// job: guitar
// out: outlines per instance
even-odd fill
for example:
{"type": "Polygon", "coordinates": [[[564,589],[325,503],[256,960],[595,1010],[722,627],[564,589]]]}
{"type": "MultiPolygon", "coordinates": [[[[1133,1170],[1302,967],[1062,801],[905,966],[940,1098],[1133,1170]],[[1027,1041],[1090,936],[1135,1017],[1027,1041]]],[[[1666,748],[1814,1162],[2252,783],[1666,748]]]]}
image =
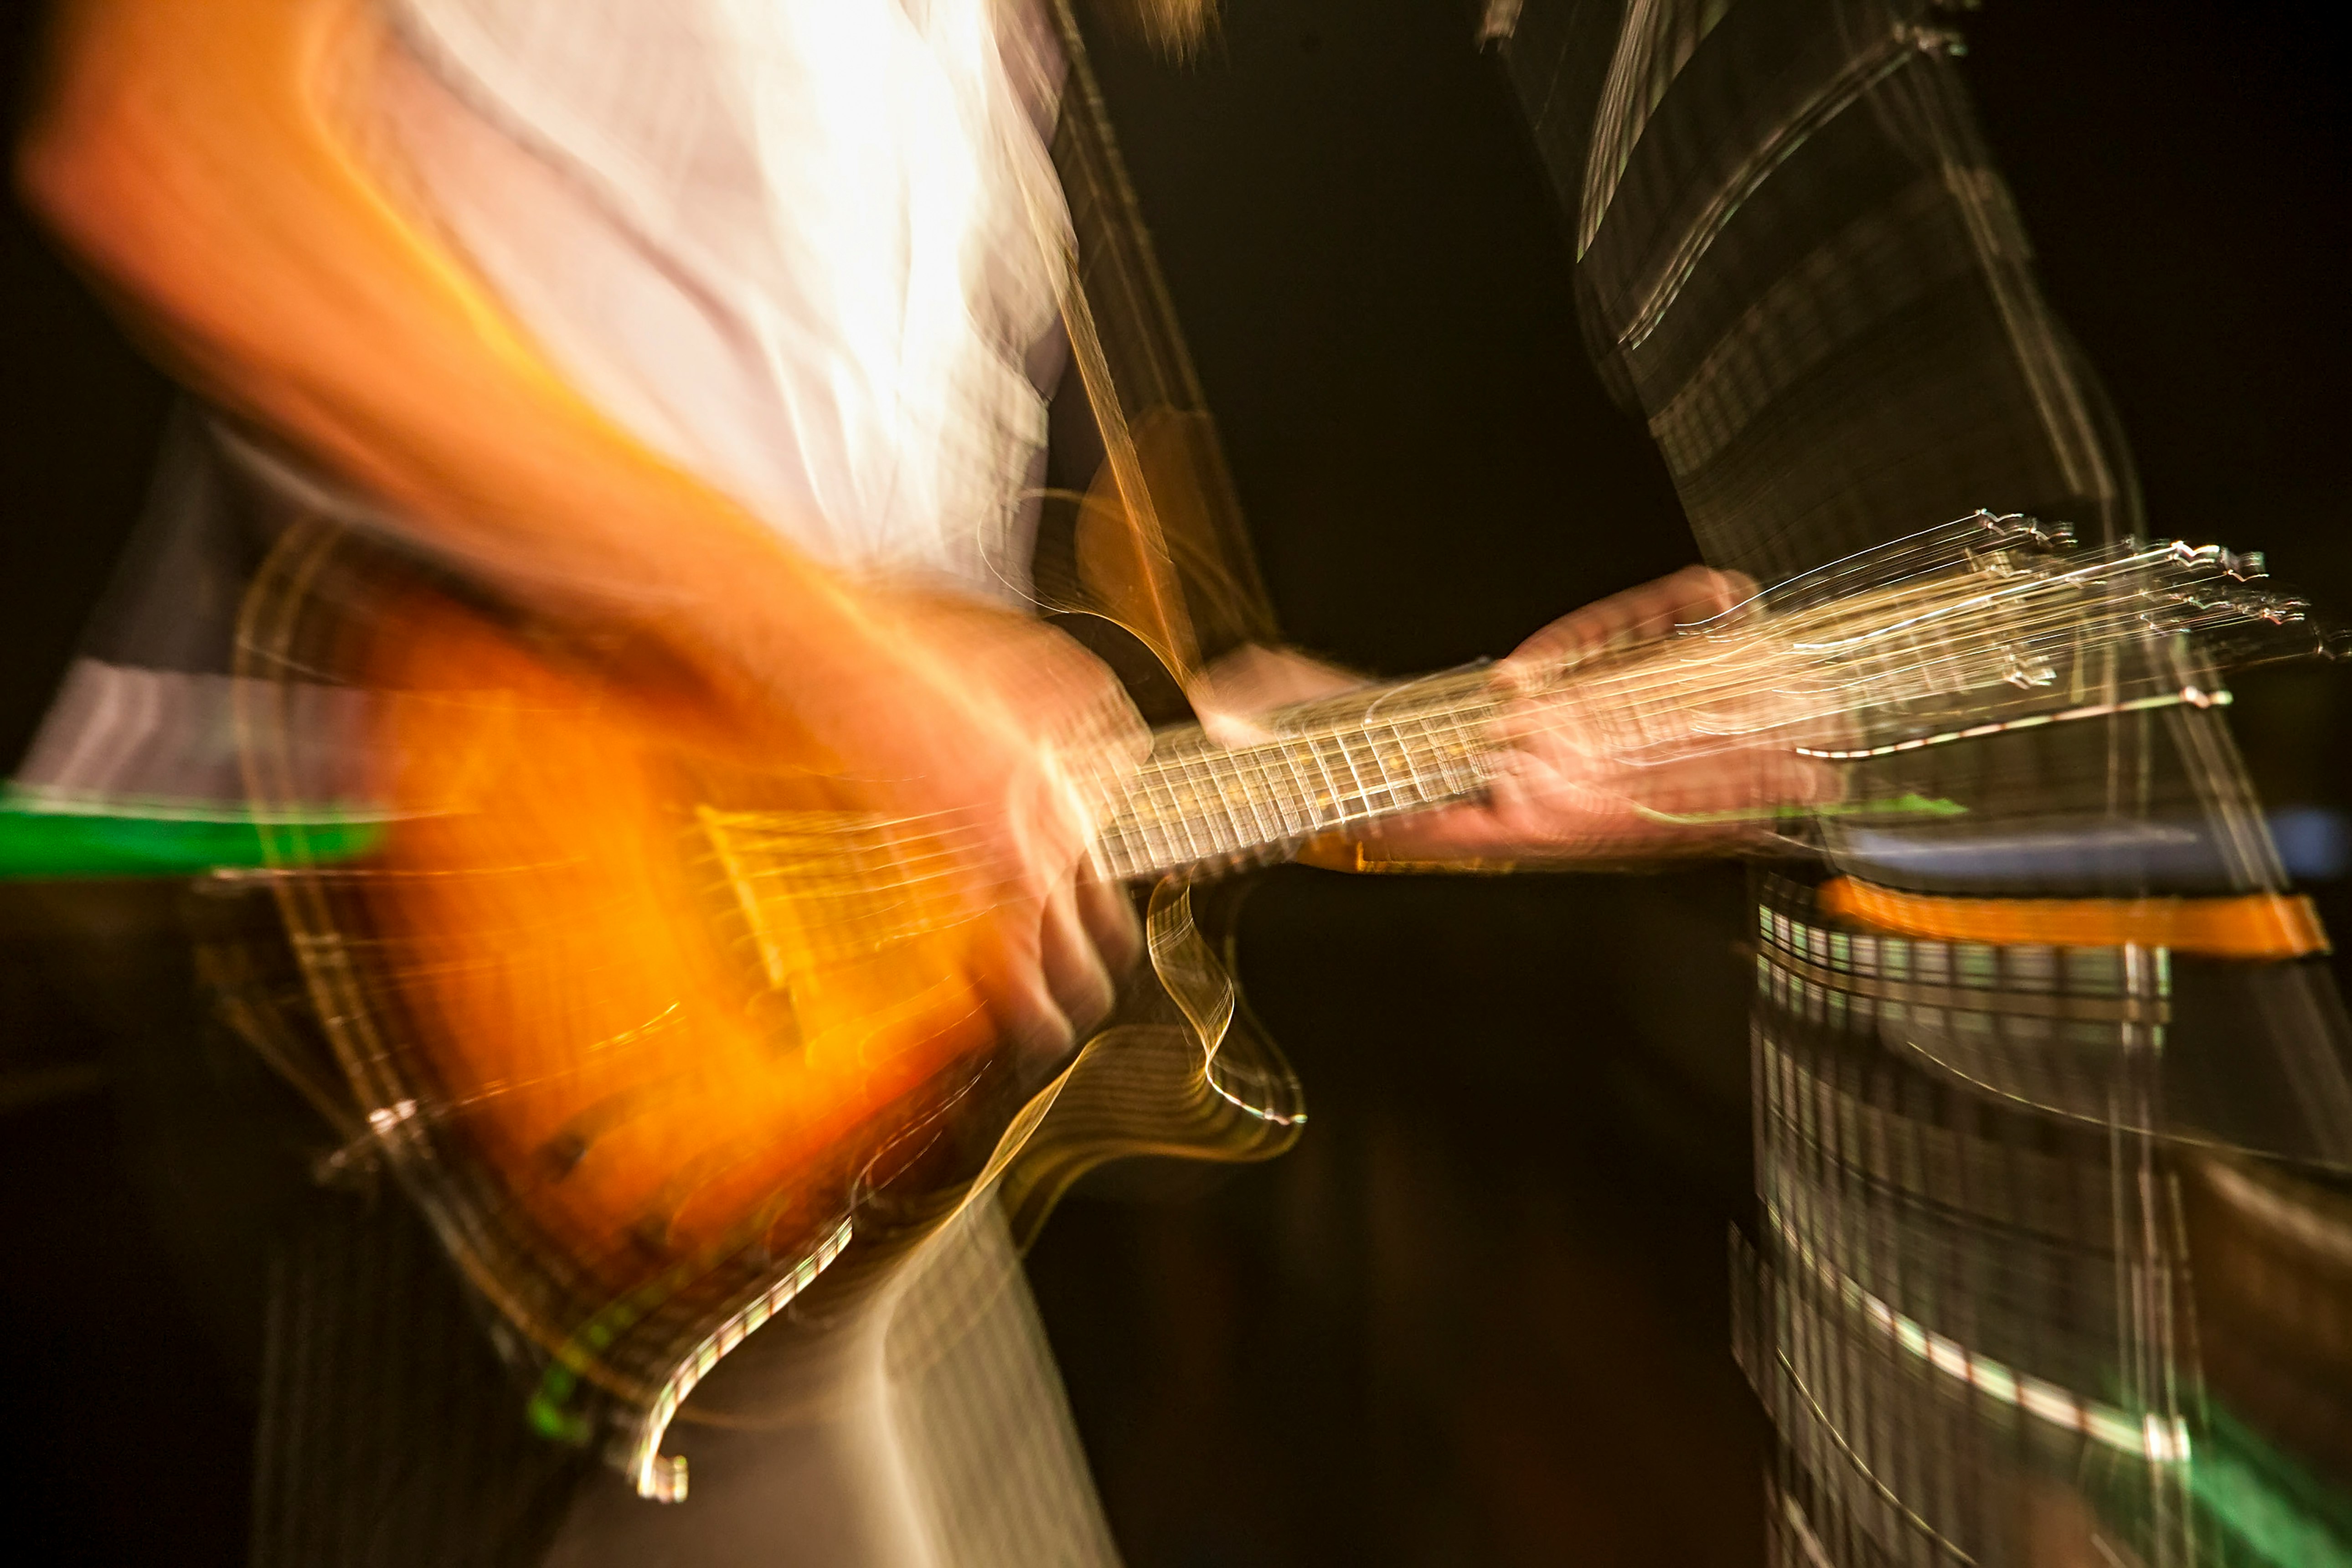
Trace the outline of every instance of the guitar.
{"type": "MultiPolygon", "coordinates": [[[[781,756],[750,762],[612,694],[591,659],[378,542],[321,526],[289,533],[255,588],[243,625],[243,745],[280,899],[319,1012],[366,1122],[365,1140],[408,1184],[471,1279],[545,1357],[541,1424],[585,1437],[597,1400],[621,1426],[620,1460],[646,1496],[682,1496],[684,1466],[658,1452],[668,1420],[711,1364],[862,1246],[875,1267],[1015,1158],[1059,1086],[1023,1083],[991,1034],[971,980],[979,932],[950,826],[866,818],[844,784],[781,756]],[[370,854],[346,862],[319,855],[288,794],[292,726],[322,678],[367,689],[386,820],[370,854]]],[[[1221,749],[1195,727],[1161,731],[1139,769],[1100,769],[1095,862],[1104,877],[1155,883],[1150,944],[1198,1053],[1171,1124],[1208,1114],[1292,1129],[1298,1110],[1218,1061],[1233,994],[1185,921],[1185,883],[1395,816],[1476,797],[1498,762],[1491,728],[1510,703],[1528,703],[1621,767],[1639,770],[1739,748],[1782,746],[1836,762],[2226,694],[2163,684],[2161,663],[2116,657],[2150,641],[2190,637],[2227,662],[2317,646],[2305,605],[2253,586],[2259,559],[2166,542],[2077,552],[2063,530],[1982,513],[1827,566],[1674,636],[1574,660],[1511,692],[1475,668],[1369,689],[1274,714],[1261,743],[1221,749]]]]}

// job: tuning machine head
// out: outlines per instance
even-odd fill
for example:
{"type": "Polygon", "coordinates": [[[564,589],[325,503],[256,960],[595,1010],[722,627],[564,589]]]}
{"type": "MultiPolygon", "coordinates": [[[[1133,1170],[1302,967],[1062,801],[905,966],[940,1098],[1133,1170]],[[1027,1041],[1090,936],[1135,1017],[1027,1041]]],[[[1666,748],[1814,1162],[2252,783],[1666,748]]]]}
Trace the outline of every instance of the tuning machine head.
{"type": "Polygon", "coordinates": [[[1985,536],[1973,548],[1979,550],[2014,550],[2032,554],[2057,553],[2073,548],[2078,540],[2074,523],[2064,521],[2046,521],[2021,512],[1997,514],[1980,508],[1972,519],[1985,536]]]}
{"type": "Polygon", "coordinates": [[[2232,551],[2218,544],[2192,545],[2183,541],[2175,540],[2168,542],[2172,559],[2180,564],[2211,572],[2237,582],[2252,582],[2268,577],[2266,556],[2260,551],[2232,551]]]}

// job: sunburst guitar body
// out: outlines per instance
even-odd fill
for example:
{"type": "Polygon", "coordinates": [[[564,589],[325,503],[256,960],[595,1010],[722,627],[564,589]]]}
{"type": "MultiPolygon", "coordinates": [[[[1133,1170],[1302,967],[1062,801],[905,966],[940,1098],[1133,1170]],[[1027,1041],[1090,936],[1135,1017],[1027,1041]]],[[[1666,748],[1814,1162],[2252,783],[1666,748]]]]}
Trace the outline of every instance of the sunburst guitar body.
{"type": "MultiPolygon", "coordinates": [[[[534,1410],[549,1428],[585,1435],[599,1413],[617,1417],[622,1462],[650,1496],[678,1496],[684,1471],[657,1452],[665,1426],[706,1371],[746,1335],[780,1315],[800,1315],[818,1277],[868,1274],[997,1173],[1073,1078],[1026,1083],[993,1037],[973,981],[981,920],[950,833],[868,816],[855,789],[795,755],[761,752],[607,676],[616,662],[480,598],[454,578],[383,543],[321,523],[289,534],[255,586],[241,629],[240,737],[284,911],[369,1147],[402,1176],[473,1281],[536,1348],[546,1374],[534,1410]],[[355,864],[313,853],[305,766],[325,690],[352,698],[376,845],[355,864]]],[[[2215,549],[2134,543],[2079,553],[2029,520],[1978,515],[1833,565],[1649,649],[1617,649],[1559,672],[1551,711],[1632,764],[1686,757],[1693,747],[1802,743],[1833,731],[1851,757],[2199,697],[2119,683],[2116,648],[2301,617],[2297,604],[2239,587],[2247,563],[2215,549]]],[[[1192,1065],[1146,1091],[1097,1088],[1090,1126],[1137,1147],[1270,1152],[1300,1117],[1286,1070],[1218,1055],[1236,1018],[1232,993],[1184,921],[1186,880],[1484,789],[1501,693],[1474,669],[1276,714],[1262,743],[1220,749],[1193,729],[1161,732],[1141,770],[1106,784],[1094,858],[1105,877],[1155,881],[1151,954],[1192,1065]]]]}

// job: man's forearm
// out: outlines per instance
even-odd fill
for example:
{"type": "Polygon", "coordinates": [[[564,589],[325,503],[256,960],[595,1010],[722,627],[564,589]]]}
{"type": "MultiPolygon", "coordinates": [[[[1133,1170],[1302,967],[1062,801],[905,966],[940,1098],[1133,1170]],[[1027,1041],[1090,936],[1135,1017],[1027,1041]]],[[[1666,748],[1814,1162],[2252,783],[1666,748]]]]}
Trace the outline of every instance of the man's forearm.
{"type": "Polygon", "coordinates": [[[399,208],[360,161],[336,103],[364,85],[383,44],[378,21],[356,0],[79,0],[62,16],[51,94],[19,154],[25,194],[121,301],[135,325],[201,391],[294,442],[394,505],[431,541],[551,610],[626,619],[701,658],[753,670],[788,664],[817,679],[878,637],[861,595],[719,494],[646,449],[566,385],[478,284],[399,208]]]}

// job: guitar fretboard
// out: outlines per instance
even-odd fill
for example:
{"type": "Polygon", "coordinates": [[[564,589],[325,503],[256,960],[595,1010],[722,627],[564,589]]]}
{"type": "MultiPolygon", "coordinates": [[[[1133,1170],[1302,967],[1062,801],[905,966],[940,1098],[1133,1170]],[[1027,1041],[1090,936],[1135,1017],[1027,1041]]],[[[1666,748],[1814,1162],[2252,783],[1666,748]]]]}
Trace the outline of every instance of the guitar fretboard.
{"type": "Polygon", "coordinates": [[[1475,796],[1487,784],[1493,743],[1485,733],[1499,705],[1480,677],[1456,677],[1444,683],[1422,683],[1365,700],[1353,719],[1298,726],[1259,744],[1217,749],[1196,731],[1164,731],[1150,763],[1110,790],[1110,815],[1097,837],[1096,854],[1106,875],[1123,879],[1177,872],[1201,871],[1283,858],[1318,836],[1475,796]]]}
{"type": "MultiPolygon", "coordinates": [[[[2261,564],[2212,547],[2134,541],[2054,563],[2025,548],[2042,536],[2011,520],[1980,516],[1856,558],[1807,590],[1765,596],[1766,616],[1738,611],[1644,645],[1583,655],[1547,680],[1543,717],[1583,753],[1630,768],[1685,761],[1740,746],[1773,743],[1832,760],[1873,756],[2038,724],[2210,698],[2194,689],[2159,692],[2156,667],[2127,677],[2109,656],[2154,637],[2305,626],[2302,602],[2240,586],[2261,564]]],[[[1220,749],[1195,728],[1161,731],[1148,763],[1106,788],[1108,813],[1094,851],[1104,874],[1119,879],[1206,872],[1283,857],[1319,836],[1473,797],[1486,789],[1499,743],[1490,731],[1507,700],[1480,671],[1464,671],[1284,711],[1265,742],[1220,749]]]]}

